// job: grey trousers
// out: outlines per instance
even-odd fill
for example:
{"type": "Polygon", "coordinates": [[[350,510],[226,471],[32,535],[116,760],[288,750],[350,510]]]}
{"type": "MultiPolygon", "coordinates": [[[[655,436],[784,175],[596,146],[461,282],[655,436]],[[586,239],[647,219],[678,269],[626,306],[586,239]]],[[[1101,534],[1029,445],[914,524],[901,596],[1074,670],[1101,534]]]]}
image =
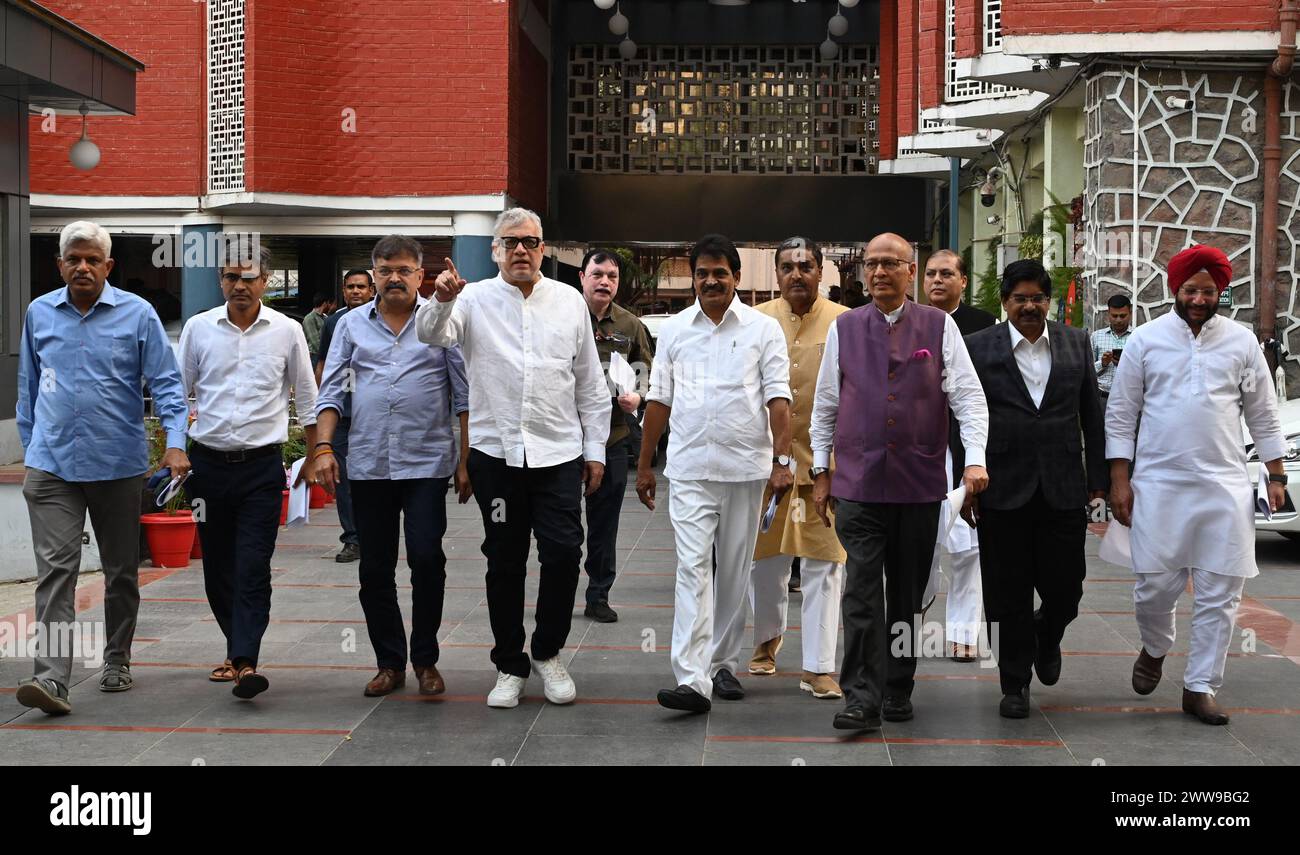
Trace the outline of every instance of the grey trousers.
{"type": "MultiPolygon", "coordinates": [[[[42,470],[27,468],[23,492],[28,507],[38,578],[35,599],[35,619],[47,628],[46,639],[50,639],[49,627],[70,625],[75,619],[76,585],[81,563],[82,538],[87,510],[97,539],[105,575],[105,662],[128,663],[140,602],[138,582],[141,476],[98,482],[69,482],[42,470]]],[[[48,650],[48,643],[37,647],[34,677],[53,680],[66,688],[71,678],[72,650],[48,650]]]]}

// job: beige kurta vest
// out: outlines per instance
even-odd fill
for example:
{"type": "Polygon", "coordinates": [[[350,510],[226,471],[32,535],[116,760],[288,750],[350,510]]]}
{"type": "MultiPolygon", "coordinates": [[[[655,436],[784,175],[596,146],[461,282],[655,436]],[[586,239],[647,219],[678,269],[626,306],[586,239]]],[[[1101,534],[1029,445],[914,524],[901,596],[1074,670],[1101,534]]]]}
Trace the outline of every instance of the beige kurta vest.
{"type": "Polygon", "coordinates": [[[755,309],[778,320],[786,339],[790,363],[792,457],[796,460],[795,487],[784,496],[769,532],[759,534],[754,556],[757,560],[781,554],[844,563],[846,555],[832,527],[826,527],[816,513],[812,499],[810,425],[817,379],[828,333],[836,317],[850,309],[820,297],[802,318],[795,314],[784,297],[758,305],[755,309]]]}

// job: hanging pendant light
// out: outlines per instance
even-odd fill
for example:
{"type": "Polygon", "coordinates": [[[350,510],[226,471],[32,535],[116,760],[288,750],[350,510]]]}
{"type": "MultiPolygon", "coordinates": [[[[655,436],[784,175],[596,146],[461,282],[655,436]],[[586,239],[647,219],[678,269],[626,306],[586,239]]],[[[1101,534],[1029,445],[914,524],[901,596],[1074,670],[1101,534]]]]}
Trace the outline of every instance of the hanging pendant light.
{"type": "Polygon", "coordinates": [[[82,117],[82,133],[80,139],[72,145],[69,151],[69,160],[75,168],[84,171],[92,170],[98,165],[101,155],[99,147],[87,136],[87,122],[88,108],[83,101],[79,110],[82,117]]]}
{"type": "Polygon", "coordinates": [[[849,26],[849,21],[843,14],[838,11],[830,20],[828,24],[828,28],[830,35],[837,37],[842,37],[848,32],[849,26]]]}
{"type": "Polygon", "coordinates": [[[609,19],[608,25],[611,32],[615,35],[626,35],[629,28],[629,21],[627,17],[621,13],[621,8],[609,19]]]}

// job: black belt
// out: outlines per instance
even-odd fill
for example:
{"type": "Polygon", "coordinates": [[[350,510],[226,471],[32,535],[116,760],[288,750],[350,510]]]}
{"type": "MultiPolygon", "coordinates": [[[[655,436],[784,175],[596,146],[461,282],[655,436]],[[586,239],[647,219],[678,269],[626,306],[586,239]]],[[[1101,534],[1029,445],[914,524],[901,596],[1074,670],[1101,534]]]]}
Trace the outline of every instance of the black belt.
{"type": "Polygon", "coordinates": [[[239,463],[254,460],[273,455],[280,455],[283,447],[279,444],[274,444],[251,449],[244,449],[232,451],[223,451],[211,448],[193,440],[190,451],[202,452],[204,456],[212,457],[227,463],[239,463]]]}

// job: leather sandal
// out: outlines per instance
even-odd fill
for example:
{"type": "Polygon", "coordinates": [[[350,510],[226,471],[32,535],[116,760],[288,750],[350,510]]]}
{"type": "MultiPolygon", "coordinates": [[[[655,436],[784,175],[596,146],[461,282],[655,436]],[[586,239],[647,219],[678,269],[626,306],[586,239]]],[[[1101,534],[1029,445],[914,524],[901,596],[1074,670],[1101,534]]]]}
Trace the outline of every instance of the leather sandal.
{"type": "Polygon", "coordinates": [[[212,670],[208,680],[214,682],[232,682],[236,680],[237,675],[230,660],[225,660],[224,664],[212,670]]]}

